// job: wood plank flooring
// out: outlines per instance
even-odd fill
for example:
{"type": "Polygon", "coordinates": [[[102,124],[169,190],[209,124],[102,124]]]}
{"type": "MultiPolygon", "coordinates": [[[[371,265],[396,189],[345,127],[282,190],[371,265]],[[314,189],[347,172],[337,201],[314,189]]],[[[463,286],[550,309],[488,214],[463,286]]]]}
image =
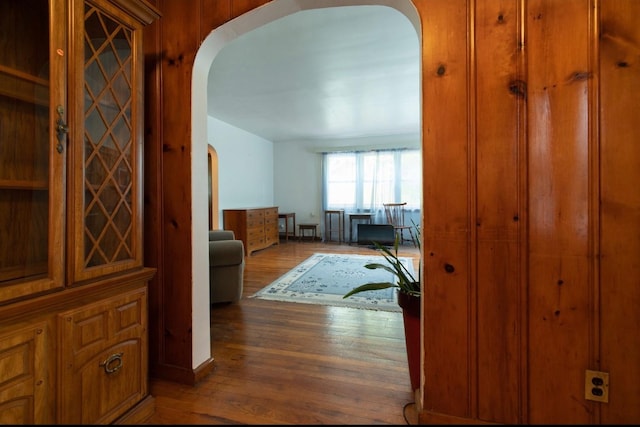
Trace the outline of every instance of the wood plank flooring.
{"type": "MultiPolygon", "coordinates": [[[[193,387],[157,379],[150,379],[150,391],[156,400],[156,412],[146,424],[367,424],[417,424],[417,418],[407,367],[402,317],[400,313],[271,301],[246,298],[273,281],[316,252],[372,254],[372,249],[331,242],[297,242],[290,240],[257,252],[246,258],[243,298],[238,304],[214,305],[211,310],[212,354],[216,362],[213,373],[193,387]]],[[[400,249],[400,255],[414,257],[417,272],[419,249],[405,244],[400,249]]]]}

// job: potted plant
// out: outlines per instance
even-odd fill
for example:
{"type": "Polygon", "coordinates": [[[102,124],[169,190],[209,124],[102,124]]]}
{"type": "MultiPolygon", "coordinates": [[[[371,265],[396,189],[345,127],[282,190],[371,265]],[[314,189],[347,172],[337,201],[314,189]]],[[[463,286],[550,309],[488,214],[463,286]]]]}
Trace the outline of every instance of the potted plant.
{"type": "MultiPolygon", "coordinates": [[[[370,269],[383,269],[393,274],[395,281],[391,282],[372,282],[357,286],[342,297],[346,298],[355,294],[367,291],[397,288],[398,304],[402,309],[409,371],[412,390],[419,388],[420,384],[420,325],[421,279],[420,268],[417,279],[402,261],[398,255],[400,236],[396,233],[393,250],[377,242],[373,242],[374,247],[382,253],[386,263],[368,263],[364,267],[370,269]]],[[[412,237],[415,245],[420,249],[420,228],[413,222],[415,233],[412,237]]]]}

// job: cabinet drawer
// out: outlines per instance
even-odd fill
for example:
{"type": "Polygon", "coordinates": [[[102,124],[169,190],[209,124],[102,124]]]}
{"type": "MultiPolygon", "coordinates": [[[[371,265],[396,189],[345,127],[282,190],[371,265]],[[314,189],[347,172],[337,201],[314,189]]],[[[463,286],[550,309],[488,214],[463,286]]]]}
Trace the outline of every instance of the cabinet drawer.
{"type": "Polygon", "coordinates": [[[146,329],[147,307],[146,288],[123,295],[106,299],[99,302],[60,314],[58,318],[61,350],[60,370],[61,374],[60,387],[64,391],[60,399],[60,424],[98,424],[110,423],[134,406],[147,395],[147,333],[146,329]],[[77,403],[78,396],[82,396],[82,406],[77,403]]]}
{"type": "Polygon", "coordinates": [[[52,375],[49,371],[52,367],[49,358],[52,350],[47,351],[48,332],[47,325],[43,323],[31,326],[21,331],[13,331],[7,334],[0,333],[0,424],[8,425],[54,424],[55,421],[51,405],[54,387],[52,375]]]}

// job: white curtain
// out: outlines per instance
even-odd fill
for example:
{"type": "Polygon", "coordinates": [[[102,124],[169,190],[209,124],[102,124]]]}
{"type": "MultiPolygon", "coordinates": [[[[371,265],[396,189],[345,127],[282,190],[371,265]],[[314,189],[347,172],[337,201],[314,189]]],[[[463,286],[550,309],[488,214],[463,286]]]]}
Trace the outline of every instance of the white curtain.
{"type": "Polygon", "coordinates": [[[344,209],[346,213],[373,213],[375,223],[385,223],[383,203],[407,202],[405,220],[409,225],[413,221],[419,225],[422,188],[421,158],[420,150],[382,150],[372,151],[323,153],[323,210],[344,209]]]}

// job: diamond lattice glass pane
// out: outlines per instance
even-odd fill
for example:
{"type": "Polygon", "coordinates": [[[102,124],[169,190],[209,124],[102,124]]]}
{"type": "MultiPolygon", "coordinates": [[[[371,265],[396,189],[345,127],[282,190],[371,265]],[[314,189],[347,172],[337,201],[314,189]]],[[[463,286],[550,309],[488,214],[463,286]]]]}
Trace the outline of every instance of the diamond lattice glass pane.
{"type": "Polygon", "coordinates": [[[97,100],[97,107],[100,113],[104,118],[106,124],[109,125],[111,124],[120,112],[120,110],[110,90],[105,90],[97,100]]]}
{"type": "Polygon", "coordinates": [[[131,142],[131,131],[130,124],[125,118],[121,116],[116,122],[113,127],[112,131],[114,135],[116,142],[121,150],[123,150],[129,146],[131,142]]]}
{"type": "Polygon", "coordinates": [[[85,248],[87,248],[85,256],[87,260],[87,266],[90,267],[105,264],[109,262],[113,259],[114,255],[118,249],[117,246],[118,239],[108,225],[104,230],[100,240],[94,243],[88,234],[85,237],[85,248]]]}
{"type": "MultiPolygon", "coordinates": [[[[85,131],[89,141],[86,141],[94,145],[98,145],[100,142],[100,140],[104,135],[107,129],[98,111],[94,109],[85,117],[85,131]]],[[[90,147],[85,147],[86,150],[90,147]]]]}
{"type": "Polygon", "coordinates": [[[87,221],[85,239],[85,257],[88,266],[95,266],[133,257],[131,230],[133,217],[131,183],[133,172],[131,153],[132,135],[131,121],[132,85],[132,32],[92,7],[86,6],[85,34],[86,51],[85,56],[87,77],[92,80],[85,89],[86,137],[85,149],[92,154],[86,158],[86,168],[95,171],[94,179],[85,179],[92,191],[87,193],[86,206],[97,212],[101,212],[104,221],[87,221]]]}
{"type": "Polygon", "coordinates": [[[88,93],[85,93],[85,111],[89,109],[92,103],[97,102],[97,99],[105,88],[107,84],[103,71],[100,69],[100,65],[95,59],[85,66],[85,89],[88,93]]]}
{"type": "Polygon", "coordinates": [[[118,204],[121,200],[120,194],[117,190],[113,184],[113,182],[109,182],[102,190],[99,195],[99,201],[109,216],[112,216],[118,204]]]}
{"type": "Polygon", "coordinates": [[[116,232],[110,224],[105,230],[105,232],[100,240],[99,245],[99,249],[101,250],[108,262],[111,262],[121,242],[121,240],[116,232]]]}
{"type": "Polygon", "coordinates": [[[116,49],[116,53],[121,63],[124,63],[130,60],[131,56],[131,31],[127,29],[123,28],[119,28],[117,32],[113,38],[113,43],[116,49]]]}
{"type": "Polygon", "coordinates": [[[118,101],[121,106],[125,106],[130,102],[131,94],[131,89],[129,81],[126,80],[124,74],[120,73],[113,79],[112,85],[118,101]]]}
{"type": "Polygon", "coordinates": [[[85,247],[90,248],[93,246],[93,241],[96,241],[99,237],[100,232],[109,222],[107,217],[101,207],[98,203],[94,203],[85,218],[86,228],[87,233],[91,240],[85,247]]]}
{"type": "Polygon", "coordinates": [[[88,254],[87,257],[88,258],[87,267],[92,267],[104,264],[107,262],[100,252],[95,251],[93,252],[88,254]]]}
{"type": "Polygon", "coordinates": [[[98,151],[99,155],[106,167],[109,171],[113,171],[118,163],[119,163],[120,151],[116,146],[112,138],[108,137],[105,141],[100,147],[98,151]]]}
{"type": "Polygon", "coordinates": [[[127,246],[122,246],[114,258],[114,261],[120,261],[132,258],[132,254],[130,250],[128,249],[131,247],[128,243],[127,246]]]}
{"type": "Polygon", "coordinates": [[[126,202],[128,206],[132,206],[132,187],[130,184],[125,194],[124,193],[125,204],[126,202]]]}
{"type": "Polygon", "coordinates": [[[131,184],[131,176],[132,176],[130,168],[126,162],[123,161],[119,163],[116,169],[116,179],[118,187],[120,191],[126,198],[126,194],[131,184]]]}
{"type": "Polygon", "coordinates": [[[101,160],[98,156],[94,156],[87,164],[85,172],[85,177],[87,184],[97,192],[98,187],[103,183],[107,175],[107,171],[101,160]]]}
{"type": "Polygon", "coordinates": [[[113,221],[114,225],[118,230],[121,236],[127,236],[129,233],[131,225],[131,215],[130,206],[122,204],[116,214],[113,221]]]}
{"type": "Polygon", "coordinates": [[[101,66],[104,71],[107,80],[112,80],[120,69],[120,63],[117,61],[116,56],[111,45],[105,45],[103,50],[98,53],[99,57],[99,61],[101,66]]]}
{"type": "Polygon", "coordinates": [[[85,47],[85,61],[92,56],[94,52],[100,49],[100,47],[107,37],[105,28],[103,27],[103,23],[97,10],[91,7],[87,3],[85,6],[85,41],[90,45],[85,47]]]}

